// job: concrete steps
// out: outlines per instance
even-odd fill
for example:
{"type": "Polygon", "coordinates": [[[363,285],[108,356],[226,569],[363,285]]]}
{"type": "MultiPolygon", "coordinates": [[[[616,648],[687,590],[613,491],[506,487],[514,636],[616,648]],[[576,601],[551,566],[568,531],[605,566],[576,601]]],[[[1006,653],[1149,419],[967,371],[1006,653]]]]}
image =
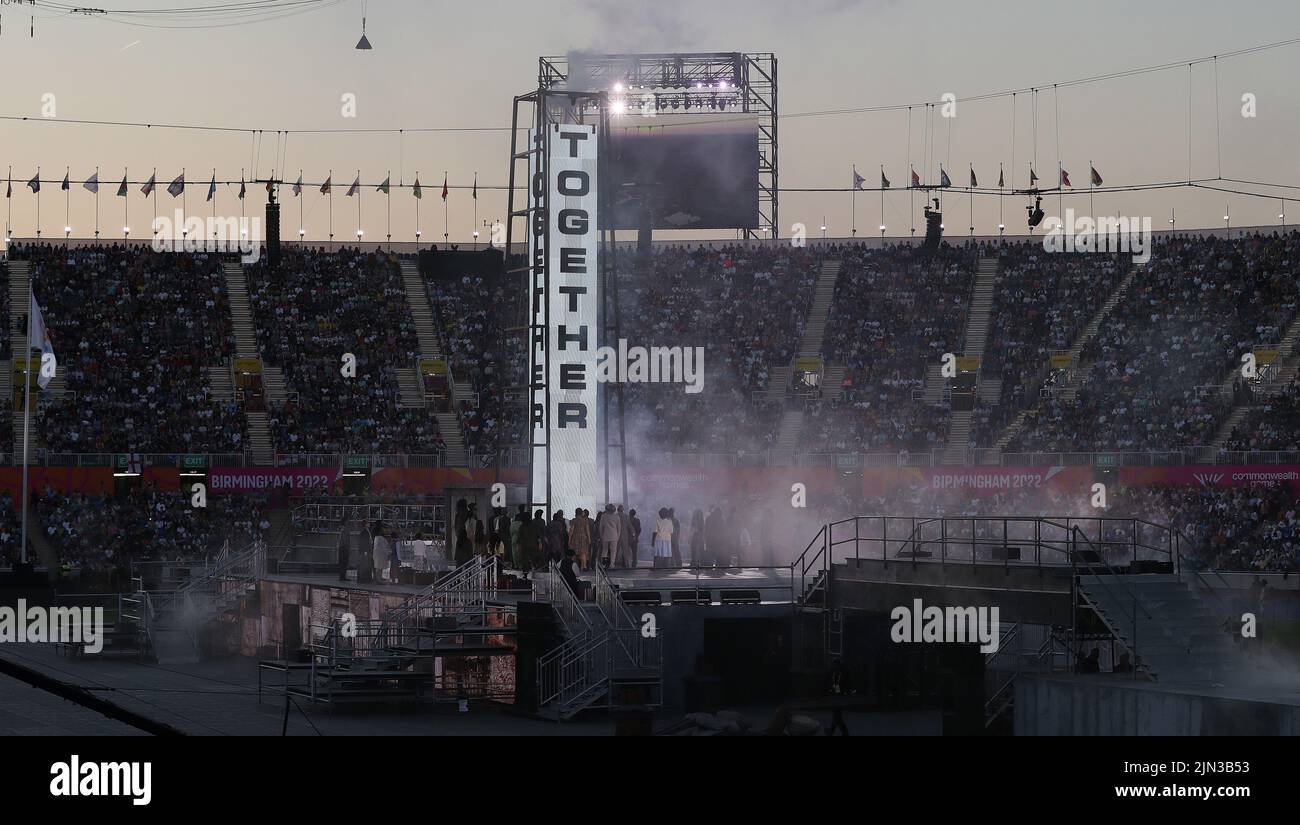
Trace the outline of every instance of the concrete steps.
{"type": "Polygon", "coordinates": [[[782,414],[778,430],[777,441],[777,449],[784,451],[793,451],[797,450],[804,423],[805,413],[801,410],[785,410],[782,414]]]}
{"type": "Polygon", "coordinates": [[[267,402],[272,405],[281,405],[287,398],[287,388],[283,370],[279,367],[263,364],[262,373],[263,388],[267,402]]]}
{"type": "Polygon", "coordinates": [[[255,465],[262,466],[269,466],[274,464],[274,457],[275,453],[269,432],[268,413],[264,411],[260,412],[246,411],[249,439],[249,452],[255,465]]]}
{"type": "Polygon", "coordinates": [[[242,264],[235,262],[229,262],[223,265],[231,313],[231,317],[236,344],[236,358],[260,358],[253,321],[246,278],[242,264]]]}
{"type": "Polygon", "coordinates": [[[841,267],[841,262],[837,260],[822,262],[812,304],[805,323],[803,338],[799,351],[800,355],[806,357],[820,357],[823,353],[825,330],[841,267]]]}
{"type": "Polygon", "coordinates": [[[423,408],[427,406],[417,367],[401,367],[397,371],[399,387],[399,407],[406,408],[423,408]]]}
{"type": "Polygon", "coordinates": [[[445,462],[447,466],[456,467],[464,467],[468,465],[468,451],[464,443],[457,414],[453,412],[436,412],[434,417],[438,423],[439,429],[445,444],[445,462]]]}
{"type": "Polygon", "coordinates": [[[943,464],[949,466],[965,465],[969,444],[972,416],[972,411],[954,411],[951,413],[946,445],[942,455],[943,464]]]}
{"type": "Polygon", "coordinates": [[[234,385],[230,367],[222,365],[207,368],[209,392],[211,398],[220,402],[234,402],[234,385]]]}

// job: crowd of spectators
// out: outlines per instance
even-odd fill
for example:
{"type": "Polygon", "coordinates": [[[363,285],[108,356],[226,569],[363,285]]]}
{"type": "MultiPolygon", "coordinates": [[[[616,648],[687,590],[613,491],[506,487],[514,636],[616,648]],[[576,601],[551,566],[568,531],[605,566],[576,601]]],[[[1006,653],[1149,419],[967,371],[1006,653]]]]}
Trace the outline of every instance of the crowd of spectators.
{"type": "Polygon", "coordinates": [[[913,246],[891,246],[876,250],[851,245],[839,249],[842,266],[826,327],[825,346],[827,363],[847,367],[843,386],[827,388],[828,403],[814,409],[805,427],[805,441],[811,450],[898,452],[933,449],[946,442],[947,413],[937,414],[921,397],[929,368],[938,367],[945,353],[958,353],[968,314],[973,280],[982,247],[972,243],[959,246],[942,245],[932,256],[913,246]]]}
{"type": "Polygon", "coordinates": [[[35,512],[44,535],[58,556],[59,562],[74,567],[120,567],[128,561],[204,559],[229,540],[233,549],[242,549],[256,537],[262,537],[271,526],[260,504],[250,497],[234,496],[211,497],[204,508],[193,507],[189,492],[165,492],[141,489],[125,495],[107,496],[56,493],[48,488],[34,498],[35,512]]]}
{"type": "Polygon", "coordinates": [[[1258,399],[1241,421],[1236,424],[1224,448],[1230,451],[1300,451],[1300,380],[1293,379],[1278,394],[1258,399]]]}
{"type": "Polygon", "coordinates": [[[527,356],[522,331],[523,321],[519,279],[506,277],[490,279],[477,275],[467,275],[455,280],[426,280],[428,295],[447,348],[447,354],[457,393],[457,411],[467,449],[489,452],[499,446],[522,442],[524,424],[515,404],[506,404],[506,393],[517,390],[526,382],[527,356]]]}
{"type": "Polygon", "coordinates": [[[1113,254],[1050,254],[1038,243],[1015,243],[999,246],[999,272],[981,367],[981,383],[994,382],[1001,386],[996,405],[978,404],[971,433],[970,446],[990,446],[998,433],[1023,407],[1037,398],[1035,390],[1050,372],[1048,363],[1053,352],[1066,352],[1116,288],[1129,268],[1128,256],[1113,254]]]}
{"type": "Polygon", "coordinates": [[[753,393],[770,388],[772,368],[790,366],[800,344],[824,256],[812,249],[781,245],[756,247],[699,245],[661,248],[646,262],[624,254],[619,262],[621,335],[629,346],[703,348],[703,390],[687,394],[685,384],[626,384],[625,403],[630,422],[629,442],[641,441],[651,450],[763,451],[774,446],[781,411],[772,407],[755,406],[753,393]]]}
{"type": "Polygon", "coordinates": [[[57,358],[65,393],[33,407],[34,426],[44,447],[55,452],[233,452],[241,450],[246,430],[243,414],[236,405],[217,401],[210,397],[208,367],[221,366],[234,350],[229,304],[220,257],[210,253],[157,253],[145,248],[89,247],[69,249],[43,246],[24,248],[21,253],[29,262],[34,294],[41,307],[57,358]]]}
{"type": "Polygon", "coordinates": [[[259,350],[265,363],[282,369],[288,398],[283,405],[268,405],[268,419],[273,445],[279,453],[434,453],[443,447],[435,419],[423,409],[400,407],[399,369],[415,369],[419,348],[397,260],[384,253],[345,249],[332,254],[284,250],[279,270],[271,271],[264,259],[246,270],[259,350]],[[347,356],[355,357],[355,376],[343,371],[353,366],[347,356]]]}
{"type": "Polygon", "coordinates": [[[1237,240],[1210,238],[1176,238],[1157,243],[1151,260],[1109,314],[1092,342],[1083,350],[1082,361],[1087,365],[1077,397],[1049,396],[1021,432],[1012,449],[1018,451],[1158,450],[1209,445],[1230,406],[1220,389],[1242,354],[1259,345],[1275,344],[1296,313],[1300,256],[1300,234],[1281,237],[1254,236],[1237,240]]]}

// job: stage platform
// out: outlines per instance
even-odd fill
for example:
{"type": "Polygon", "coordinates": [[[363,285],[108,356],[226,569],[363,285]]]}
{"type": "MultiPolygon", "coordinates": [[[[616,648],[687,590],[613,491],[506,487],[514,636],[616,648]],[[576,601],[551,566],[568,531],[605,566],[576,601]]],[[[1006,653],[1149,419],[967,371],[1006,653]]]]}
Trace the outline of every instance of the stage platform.
{"type": "MultiPolygon", "coordinates": [[[[731,603],[733,599],[747,600],[751,603],[776,604],[791,604],[800,586],[788,567],[766,568],[737,567],[733,568],[643,568],[609,568],[606,573],[611,582],[618,586],[628,603],[639,603],[640,598],[648,602],[652,594],[658,592],[661,604],[684,603],[709,603],[731,603]],[[690,594],[698,594],[696,602],[690,594]],[[751,598],[756,592],[758,600],[751,598]]],[[[579,578],[590,579],[593,574],[581,574],[579,578]]]]}
{"type": "Polygon", "coordinates": [[[1292,672],[1263,671],[1252,677],[1238,677],[1232,684],[1218,685],[1199,683],[1159,683],[1134,679],[1128,674],[1080,674],[1022,675],[1015,686],[1014,725],[1015,735],[1165,735],[1176,736],[1267,735],[1300,736],[1300,676],[1292,672]]]}

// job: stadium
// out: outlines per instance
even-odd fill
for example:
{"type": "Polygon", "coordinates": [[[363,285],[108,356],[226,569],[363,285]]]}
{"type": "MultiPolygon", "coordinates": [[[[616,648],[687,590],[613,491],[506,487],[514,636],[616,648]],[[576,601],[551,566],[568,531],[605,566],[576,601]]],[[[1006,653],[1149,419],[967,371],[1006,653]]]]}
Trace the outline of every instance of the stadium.
{"type": "MultiPolygon", "coordinates": [[[[167,100],[115,100],[112,117],[67,90],[51,115],[37,79],[0,110],[8,176],[0,296],[0,397],[0,725],[8,735],[172,735],[1139,736],[1297,735],[1300,722],[1300,233],[1286,222],[1297,189],[1264,167],[1294,135],[1295,121],[1244,114],[1294,62],[1298,42],[1223,43],[1221,30],[1108,59],[1034,68],[1034,85],[997,91],[997,71],[957,96],[923,78],[814,89],[773,30],[767,51],[691,49],[698,37],[660,32],[628,49],[517,37],[509,72],[437,117],[366,118],[365,78],[335,90],[335,71],[379,78],[406,66],[388,54],[412,5],[309,3],[88,10],[41,2],[0,6],[0,49],[16,60],[63,30],[103,35],[140,20],[219,40],[225,23],[256,33],[336,17],[362,29],[355,49],[329,45],[314,86],[352,124],[287,129],[272,99],[222,123],[167,100]],[[1108,97],[1149,112],[1142,139],[1103,138],[1122,117],[1093,108],[1108,97]],[[472,105],[486,105],[491,126],[444,126],[472,105]],[[871,136],[879,161],[836,140],[852,129],[871,136]]],[[[814,11],[828,22],[878,13],[853,3],[814,11]]],[[[274,74],[281,58],[253,55],[251,65],[274,74]]],[[[460,101],[444,78],[425,91],[460,101]]]]}

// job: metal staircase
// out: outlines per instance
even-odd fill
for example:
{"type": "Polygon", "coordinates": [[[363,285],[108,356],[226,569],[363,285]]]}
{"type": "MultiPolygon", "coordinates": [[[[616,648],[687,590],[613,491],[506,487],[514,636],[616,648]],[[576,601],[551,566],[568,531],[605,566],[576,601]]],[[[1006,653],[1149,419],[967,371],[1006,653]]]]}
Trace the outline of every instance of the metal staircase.
{"type": "Polygon", "coordinates": [[[146,591],[141,587],[136,594],[141,606],[141,627],[144,637],[142,649],[150,653],[161,664],[198,662],[200,657],[199,634],[204,626],[230,613],[256,590],[257,582],[265,573],[266,546],[259,540],[238,553],[232,552],[228,541],[203,574],[187,581],[172,591],[146,591]]]}
{"type": "MultiPolygon", "coordinates": [[[[475,681],[456,669],[438,668],[435,661],[461,656],[512,655],[514,647],[503,640],[516,629],[505,619],[516,611],[513,605],[494,600],[497,592],[497,558],[476,556],[435,584],[413,596],[378,620],[362,621],[346,631],[337,617],[326,626],[313,626],[311,661],[305,684],[285,685],[285,691],[313,702],[332,703],[404,700],[494,698],[492,682],[475,681]]],[[[285,661],[262,662],[262,669],[289,670],[285,661]]]]}
{"type": "Polygon", "coordinates": [[[1216,596],[1206,600],[1200,589],[1191,588],[1185,575],[1198,579],[1204,590],[1214,594],[1199,574],[1140,574],[1117,575],[1082,531],[1075,528],[1075,554],[1085,548],[1092,551],[1093,562],[1077,576],[1077,592],[1081,603],[1090,607],[1112,635],[1132,653],[1136,672],[1161,682],[1201,682],[1222,683],[1245,669],[1243,654],[1231,642],[1224,624],[1234,613],[1216,596]]]}
{"type": "Polygon", "coordinates": [[[552,562],[548,573],[535,579],[535,600],[552,602],[566,636],[559,646],[540,657],[537,663],[538,698],[540,713],[557,721],[570,719],[583,710],[599,706],[610,710],[631,707],[652,708],[662,706],[662,648],[658,636],[644,636],[640,625],[602,569],[595,569],[595,602],[582,602],[575,596],[552,562]]]}

